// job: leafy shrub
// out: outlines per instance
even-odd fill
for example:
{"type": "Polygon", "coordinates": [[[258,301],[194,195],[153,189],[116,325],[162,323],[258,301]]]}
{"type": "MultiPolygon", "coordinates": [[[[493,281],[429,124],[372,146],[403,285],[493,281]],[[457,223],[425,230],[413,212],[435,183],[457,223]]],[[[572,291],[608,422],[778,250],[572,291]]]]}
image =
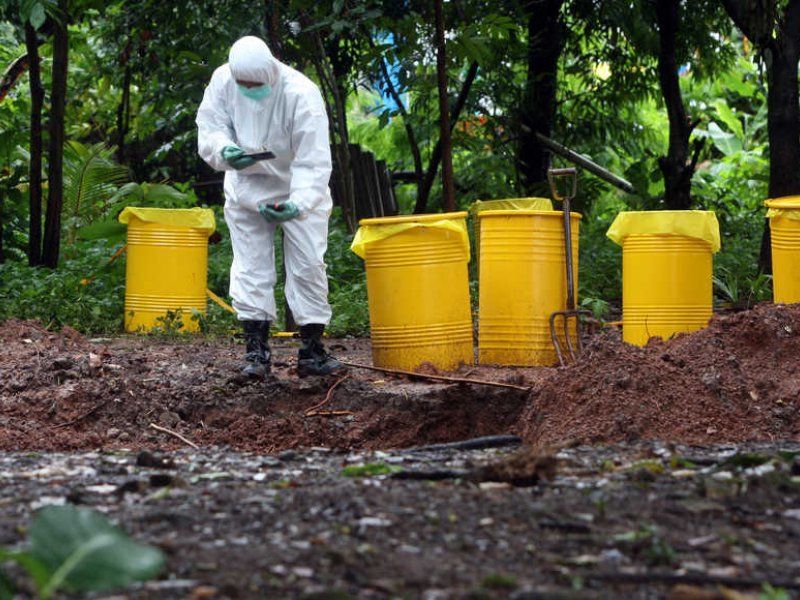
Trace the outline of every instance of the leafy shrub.
{"type": "Polygon", "coordinates": [[[124,312],[124,263],[118,260],[108,264],[117,249],[105,243],[94,242],[90,243],[82,242],[69,260],[63,260],[58,271],[40,267],[29,267],[26,263],[10,262],[0,264],[0,320],[15,317],[21,319],[39,320],[48,327],[60,328],[68,325],[81,332],[104,333],[117,333],[121,329],[124,312]]]}
{"type": "Polygon", "coordinates": [[[361,258],[354,254],[350,249],[353,236],[348,233],[338,208],[332,216],[329,234],[328,251],[326,257],[329,279],[329,300],[333,313],[331,322],[328,328],[329,334],[339,336],[348,334],[355,335],[366,335],[369,331],[369,315],[364,264],[361,258]]]}
{"type": "Polygon", "coordinates": [[[621,248],[606,236],[606,232],[616,216],[625,207],[614,195],[597,199],[591,205],[590,209],[583,217],[580,223],[580,242],[579,253],[578,298],[580,302],[593,310],[600,307],[602,302],[606,303],[622,298],[622,269],[621,248]]]}

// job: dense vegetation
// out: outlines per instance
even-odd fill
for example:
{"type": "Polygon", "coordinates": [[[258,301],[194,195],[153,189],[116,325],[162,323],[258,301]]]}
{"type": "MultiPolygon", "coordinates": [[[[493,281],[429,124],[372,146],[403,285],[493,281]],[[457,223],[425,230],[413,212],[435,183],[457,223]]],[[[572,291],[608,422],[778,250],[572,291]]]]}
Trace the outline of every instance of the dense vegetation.
{"type": "MultiPolygon", "coordinates": [[[[413,173],[410,182],[395,184],[401,212],[440,212],[446,204],[438,171],[443,156],[452,155],[456,208],[465,210],[476,200],[549,195],[544,179],[545,167],[571,164],[543,148],[532,133],[548,135],[630,182],[634,193],[624,191],[581,169],[575,209],[582,213],[579,298],[600,315],[621,295],[621,252],[604,234],[618,211],[674,208],[678,202],[717,212],[724,241],[715,260],[716,301],[741,306],[770,296],[769,276],[758,265],[764,229],[764,198],[799,193],[792,178],[777,181],[768,122],[776,112],[771,86],[778,87],[762,52],[790,26],[800,1],[777,2],[773,20],[759,25],[776,33],[761,44],[741,36],[742,17],[732,20],[719,2],[554,0],[530,2],[508,0],[490,8],[479,0],[464,0],[445,3],[447,75],[452,147],[440,142],[433,3],[408,0],[245,1],[221,8],[216,3],[102,2],[87,0],[8,0],[0,10],[0,60],[4,73],[0,86],[0,317],[36,318],[55,327],[68,325],[93,334],[121,331],[125,281],[124,256],[112,260],[125,241],[116,217],[123,206],[213,207],[221,240],[209,247],[209,289],[226,297],[230,249],[222,214],[221,179],[196,157],[194,115],[211,71],[225,60],[229,44],[245,33],[264,36],[278,56],[320,82],[328,102],[334,143],[359,143],[398,172],[413,173]],[[67,76],[63,119],[57,106],[60,76],[67,76]],[[682,194],[680,179],[688,174],[690,195],[682,194]]],[[[351,196],[345,195],[333,215],[328,257],[334,334],[367,332],[368,316],[363,264],[348,248],[356,225],[351,196]]],[[[202,327],[225,332],[234,325],[232,314],[211,302],[202,327]]]]}

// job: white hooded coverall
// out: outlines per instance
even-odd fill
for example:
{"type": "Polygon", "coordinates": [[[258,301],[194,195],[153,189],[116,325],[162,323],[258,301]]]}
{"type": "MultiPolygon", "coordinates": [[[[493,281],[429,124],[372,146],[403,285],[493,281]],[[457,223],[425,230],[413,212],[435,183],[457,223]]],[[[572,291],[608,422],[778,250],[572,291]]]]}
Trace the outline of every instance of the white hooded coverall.
{"type": "Polygon", "coordinates": [[[294,219],[282,222],[286,273],[285,295],[294,318],[299,325],[330,323],[331,310],[327,300],[328,286],[324,257],[327,247],[328,224],[332,203],[328,185],[331,172],[331,158],[325,105],[318,87],[303,74],[275,59],[265,43],[259,38],[247,36],[234,43],[229,54],[229,62],[216,69],[206,89],[196,117],[199,155],[215,170],[224,170],[225,218],[231,235],[233,258],[230,274],[230,294],[239,320],[275,321],[276,315],[274,288],[277,279],[274,250],[276,224],[268,222],[258,212],[257,205],[264,200],[273,203],[289,200],[298,207],[300,214],[294,219]],[[261,161],[237,171],[221,157],[222,148],[236,144],[247,153],[270,150],[276,158],[261,161]],[[237,87],[236,80],[265,83],[273,88],[267,98],[256,100],[244,96],[237,87]]]}

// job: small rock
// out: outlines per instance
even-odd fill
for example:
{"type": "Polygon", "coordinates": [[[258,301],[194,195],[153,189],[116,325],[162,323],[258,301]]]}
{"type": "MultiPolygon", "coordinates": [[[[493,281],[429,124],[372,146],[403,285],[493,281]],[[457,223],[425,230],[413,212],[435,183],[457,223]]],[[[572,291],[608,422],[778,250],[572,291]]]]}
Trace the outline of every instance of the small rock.
{"type": "Polygon", "coordinates": [[[173,427],[179,423],[180,423],[181,419],[179,415],[173,412],[169,411],[163,411],[158,418],[158,424],[167,427],[173,427]]]}
{"type": "Polygon", "coordinates": [[[170,469],[175,468],[175,464],[173,460],[165,457],[159,456],[147,451],[142,451],[137,456],[136,465],[140,467],[153,468],[170,469]]]}
{"type": "Polygon", "coordinates": [[[607,568],[617,568],[624,563],[630,562],[628,558],[620,551],[615,548],[610,549],[603,549],[600,554],[599,564],[600,564],[607,568]]]}
{"type": "Polygon", "coordinates": [[[149,480],[151,487],[156,488],[168,487],[174,484],[176,480],[171,474],[154,474],[150,476],[149,480]]]}
{"type": "Polygon", "coordinates": [[[100,355],[90,352],[88,356],[88,364],[90,371],[97,371],[101,369],[103,365],[102,362],[102,358],[100,355]]]}
{"type": "Polygon", "coordinates": [[[190,600],[200,600],[217,598],[219,593],[218,589],[215,587],[206,585],[202,585],[197,587],[192,590],[190,596],[189,595],[190,600]]]}
{"type": "Polygon", "coordinates": [[[718,370],[712,367],[712,368],[702,374],[700,378],[702,383],[711,391],[717,393],[720,389],[720,384],[721,376],[718,370]]]}
{"type": "Polygon", "coordinates": [[[67,357],[56,357],[51,364],[52,370],[67,370],[73,367],[75,363],[71,358],[67,357]]]}
{"type": "Polygon", "coordinates": [[[287,450],[278,454],[277,457],[280,461],[289,462],[297,459],[297,452],[293,450],[287,450]]]}
{"type": "Polygon", "coordinates": [[[292,567],[292,573],[298,577],[307,578],[312,578],[314,574],[314,570],[308,567],[292,567]]]}
{"type": "Polygon", "coordinates": [[[624,372],[618,375],[614,383],[615,386],[621,389],[628,389],[631,385],[632,381],[630,375],[624,372]]]}

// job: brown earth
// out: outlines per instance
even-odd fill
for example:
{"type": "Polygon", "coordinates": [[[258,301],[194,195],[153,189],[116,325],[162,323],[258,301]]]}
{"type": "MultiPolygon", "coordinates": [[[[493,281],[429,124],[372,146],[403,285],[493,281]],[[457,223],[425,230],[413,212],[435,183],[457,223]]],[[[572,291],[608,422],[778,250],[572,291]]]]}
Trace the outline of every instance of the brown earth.
{"type": "MultiPolygon", "coordinates": [[[[242,349],[240,342],[228,339],[132,337],[90,340],[70,329],[53,333],[37,323],[10,320],[0,324],[0,486],[0,547],[24,545],[24,523],[40,505],[67,501],[99,508],[132,534],[166,550],[168,568],[162,578],[114,597],[159,598],[680,598],[681,586],[694,586],[692,593],[719,593],[719,585],[753,595],[768,582],[793,595],[800,586],[800,371],[800,305],[760,305],[748,311],[714,317],[707,329],[638,348],[623,343],[616,329],[592,335],[580,359],[567,367],[512,368],[472,366],[432,379],[352,366],[346,377],[298,379],[294,374],[295,340],[274,339],[275,367],[267,382],[243,381],[236,373],[242,349]],[[348,478],[341,469],[354,465],[387,467],[348,478]],[[473,444],[446,444],[490,436],[473,444]]],[[[334,355],[354,365],[371,366],[369,339],[330,339],[326,343],[334,355]]]]}

